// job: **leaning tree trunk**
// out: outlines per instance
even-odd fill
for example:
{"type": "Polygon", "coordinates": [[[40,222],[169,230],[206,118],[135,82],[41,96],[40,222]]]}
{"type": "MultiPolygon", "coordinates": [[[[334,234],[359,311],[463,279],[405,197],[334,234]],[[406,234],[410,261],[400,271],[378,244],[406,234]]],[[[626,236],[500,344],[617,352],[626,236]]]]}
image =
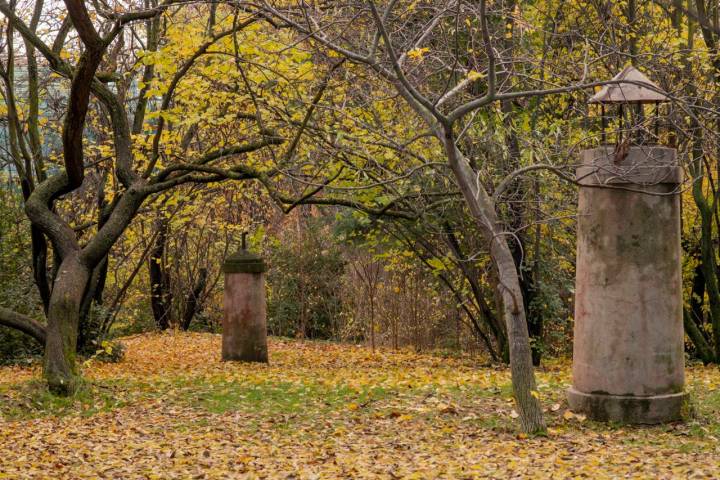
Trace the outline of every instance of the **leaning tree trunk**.
{"type": "Polygon", "coordinates": [[[498,218],[494,202],[477,178],[467,160],[457,148],[452,131],[447,129],[443,141],[450,165],[463,196],[475,221],[485,236],[490,248],[491,258],[498,277],[498,286],[502,301],[502,315],[506,325],[509,349],[513,391],[520,419],[522,429],[529,433],[543,432],[546,428],[540,403],[537,398],[531,351],[522,293],[514,260],[507,239],[507,234],[498,218]]]}
{"type": "Polygon", "coordinates": [[[498,274],[498,286],[501,295],[503,316],[507,324],[510,362],[513,391],[519,412],[523,430],[527,432],[537,432],[545,429],[541,407],[536,397],[536,385],[533,368],[532,350],[530,343],[522,292],[514,259],[505,237],[499,232],[495,232],[496,236],[491,248],[491,255],[498,274]]]}
{"type": "Polygon", "coordinates": [[[88,269],[81,264],[76,254],[65,258],[60,266],[50,300],[48,312],[47,337],[45,349],[44,364],[44,373],[50,389],[54,393],[61,395],[70,395],[74,393],[77,387],[77,374],[75,358],[78,328],[81,304],[90,273],[88,269]]]}

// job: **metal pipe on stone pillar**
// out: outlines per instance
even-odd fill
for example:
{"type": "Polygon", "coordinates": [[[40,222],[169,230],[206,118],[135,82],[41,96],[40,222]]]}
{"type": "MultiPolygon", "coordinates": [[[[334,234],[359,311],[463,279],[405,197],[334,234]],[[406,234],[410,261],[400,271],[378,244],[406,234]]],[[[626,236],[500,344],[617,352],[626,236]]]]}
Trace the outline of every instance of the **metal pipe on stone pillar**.
{"type": "Polygon", "coordinates": [[[265,280],[266,265],[262,258],[246,250],[245,234],[243,234],[243,244],[241,250],[227,258],[223,266],[225,275],[223,328],[222,339],[222,361],[268,362],[267,331],[265,280]]]}
{"type": "MultiPolygon", "coordinates": [[[[627,145],[623,147],[604,145],[584,151],[576,173],[580,184],[578,210],[575,315],[573,355],[573,383],[567,394],[571,409],[585,413],[594,420],[628,423],[658,423],[681,419],[687,398],[684,392],[684,335],[682,317],[682,306],[679,184],[683,181],[675,149],[657,145],[627,145]]],[[[616,78],[647,82],[652,88],[645,89],[634,84],[606,87],[593,98],[605,103],[612,103],[613,96],[631,104],[633,99],[663,101],[652,92],[658,88],[638,71],[627,69],[616,78]]]]}

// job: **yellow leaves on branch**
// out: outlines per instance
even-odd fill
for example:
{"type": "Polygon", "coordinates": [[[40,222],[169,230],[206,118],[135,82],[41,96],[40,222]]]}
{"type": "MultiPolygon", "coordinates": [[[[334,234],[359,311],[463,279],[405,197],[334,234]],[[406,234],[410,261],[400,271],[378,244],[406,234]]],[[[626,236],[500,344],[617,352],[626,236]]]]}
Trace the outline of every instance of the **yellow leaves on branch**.
{"type": "Polygon", "coordinates": [[[418,61],[422,59],[426,53],[430,51],[430,49],[426,47],[422,47],[424,48],[416,48],[412,49],[407,52],[407,57],[411,59],[416,60],[418,61]]]}
{"type": "Polygon", "coordinates": [[[483,78],[486,76],[485,74],[478,72],[474,70],[471,70],[467,75],[468,80],[472,82],[483,78]]]}
{"type": "MultiPolygon", "coordinates": [[[[206,152],[180,149],[184,133],[192,128],[199,139],[217,147],[244,143],[258,129],[253,117],[260,108],[264,124],[283,136],[291,136],[285,123],[274,118],[276,112],[288,111],[294,120],[301,119],[316,87],[312,57],[307,51],[293,45],[289,32],[279,31],[259,22],[250,24],[233,35],[228,35],[216,40],[202,55],[197,56],[198,49],[212,38],[207,34],[207,20],[181,12],[169,19],[158,51],[145,51],[140,54],[136,69],[153,65],[153,78],[147,83],[140,82],[138,86],[143,92],[151,107],[145,117],[144,137],[152,137],[158,118],[164,118],[166,127],[161,138],[161,152],[166,158],[199,156],[206,152]],[[175,86],[170,107],[161,112],[157,110],[161,98],[169,92],[175,75],[189,62],[193,63],[175,86]],[[236,44],[239,63],[235,60],[236,44]]],[[[233,28],[233,16],[218,16],[218,22],[213,29],[215,34],[228,31],[233,28]]],[[[150,141],[139,140],[136,154],[141,157],[147,153],[150,141]]],[[[251,160],[262,157],[262,152],[248,155],[251,160]]],[[[249,18],[237,20],[241,23],[249,18]]]]}

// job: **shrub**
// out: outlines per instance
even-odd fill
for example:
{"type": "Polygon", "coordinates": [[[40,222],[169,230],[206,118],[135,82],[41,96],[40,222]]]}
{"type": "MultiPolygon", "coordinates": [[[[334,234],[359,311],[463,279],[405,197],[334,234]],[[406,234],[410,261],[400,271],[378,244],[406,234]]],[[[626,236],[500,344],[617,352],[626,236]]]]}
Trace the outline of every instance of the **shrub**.
{"type": "Polygon", "coordinates": [[[270,334],[281,336],[326,339],[336,338],[338,329],[337,324],[342,307],[341,291],[345,262],[337,245],[331,243],[323,235],[320,228],[311,225],[299,238],[286,238],[273,244],[269,256],[271,268],[268,275],[269,292],[268,313],[270,334]]]}
{"type": "Polygon", "coordinates": [[[0,364],[10,364],[29,360],[35,357],[42,355],[43,349],[41,345],[32,338],[16,330],[4,327],[0,327],[0,364]]]}
{"type": "Polygon", "coordinates": [[[126,348],[124,344],[118,341],[102,341],[100,347],[91,358],[91,360],[97,360],[106,363],[120,363],[125,357],[126,348]]]}

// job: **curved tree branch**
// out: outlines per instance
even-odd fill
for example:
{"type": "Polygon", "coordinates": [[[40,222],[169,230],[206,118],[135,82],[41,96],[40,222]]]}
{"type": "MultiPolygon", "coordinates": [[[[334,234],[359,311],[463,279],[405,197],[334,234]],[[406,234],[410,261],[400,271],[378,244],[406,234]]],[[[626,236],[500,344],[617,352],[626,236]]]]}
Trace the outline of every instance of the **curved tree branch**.
{"type": "Polygon", "coordinates": [[[2,307],[0,307],[0,325],[8,327],[22,332],[32,337],[44,346],[46,339],[46,330],[44,326],[35,320],[27,316],[2,307]]]}
{"type": "Polygon", "coordinates": [[[83,138],[85,122],[89,104],[92,82],[95,76],[107,46],[98,34],[82,0],[65,0],[66,7],[74,27],[81,39],[85,49],[80,58],[77,69],[73,75],[68,103],[68,107],[62,133],[64,160],[68,179],[68,183],[65,191],[72,191],[80,186],[84,178],[83,138]]]}

